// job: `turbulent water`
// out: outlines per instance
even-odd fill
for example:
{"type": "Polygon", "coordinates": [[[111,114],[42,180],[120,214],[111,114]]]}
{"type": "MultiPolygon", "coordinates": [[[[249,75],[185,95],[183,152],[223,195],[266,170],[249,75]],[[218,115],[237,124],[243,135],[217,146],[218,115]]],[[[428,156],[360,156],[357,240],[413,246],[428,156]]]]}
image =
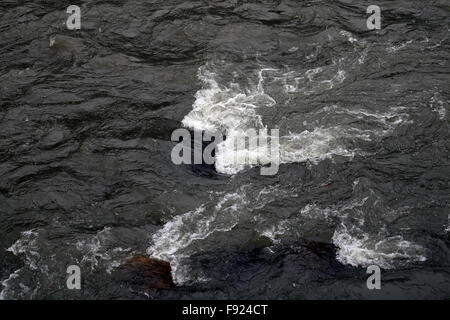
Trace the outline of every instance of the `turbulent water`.
{"type": "MultiPolygon", "coordinates": [[[[1,0],[0,13],[0,299],[190,298],[194,299],[261,298],[284,299],[409,298],[450,298],[450,133],[449,128],[450,76],[449,1],[380,1],[382,29],[367,30],[367,8],[373,1],[330,0],[224,1],[81,1],[81,31],[66,29],[68,1],[37,1],[1,0]],[[171,160],[170,132],[182,126],[192,129],[221,131],[228,139],[217,147],[215,173],[204,174],[188,166],[176,166],[171,160]],[[230,161],[234,158],[231,138],[248,129],[280,129],[280,166],[277,175],[261,176],[259,166],[230,161]],[[170,261],[177,289],[156,291],[131,288],[116,277],[117,267],[138,253],[170,261]],[[66,289],[67,266],[79,265],[82,272],[82,290],[66,289]],[[382,290],[367,290],[367,266],[380,265],[382,290]]],[[[243,150],[249,158],[266,156],[243,150]]]]}

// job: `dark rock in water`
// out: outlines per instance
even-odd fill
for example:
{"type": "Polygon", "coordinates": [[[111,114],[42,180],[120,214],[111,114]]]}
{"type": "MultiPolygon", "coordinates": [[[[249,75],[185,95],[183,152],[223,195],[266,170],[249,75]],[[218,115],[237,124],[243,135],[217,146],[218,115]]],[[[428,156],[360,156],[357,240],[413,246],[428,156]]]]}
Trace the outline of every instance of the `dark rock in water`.
{"type": "Polygon", "coordinates": [[[133,286],[141,287],[146,289],[150,289],[154,288],[159,289],[169,289],[175,287],[172,276],[170,263],[162,260],[140,256],[136,256],[126,261],[127,262],[119,268],[118,273],[119,280],[129,283],[133,286]]]}

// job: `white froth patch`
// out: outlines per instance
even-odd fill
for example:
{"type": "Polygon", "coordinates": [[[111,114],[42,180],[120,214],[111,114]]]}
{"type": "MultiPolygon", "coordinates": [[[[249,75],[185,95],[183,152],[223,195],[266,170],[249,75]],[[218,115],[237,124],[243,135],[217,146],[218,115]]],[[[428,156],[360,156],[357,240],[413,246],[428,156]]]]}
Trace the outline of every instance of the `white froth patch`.
{"type": "MultiPolygon", "coordinates": [[[[25,268],[45,274],[47,277],[49,274],[49,266],[41,263],[41,257],[39,253],[39,248],[37,242],[39,235],[38,230],[32,229],[27,231],[21,232],[21,237],[11,246],[7,250],[17,256],[22,255],[25,257],[25,268]]],[[[13,273],[1,283],[5,287],[0,294],[0,300],[1,300],[14,295],[23,295],[29,292],[30,288],[20,282],[18,285],[21,291],[16,293],[11,287],[12,283],[17,279],[17,281],[20,277],[24,268],[20,268],[13,273]]]]}
{"type": "Polygon", "coordinates": [[[270,239],[273,243],[278,244],[282,242],[281,237],[288,232],[290,228],[290,224],[289,220],[284,220],[280,221],[277,225],[273,225],[264,230],[260,232],[260,234],[270,239]]]}
{"type": "Polygon", "coordinates": [[[389,237],[377,241],[371,238],[366,234],[360,232],[357,236],[353,235],[345,228],[338,228],[335,232],[332,239],[335,246],[339,248],[337,254],[337,260],[344,264],[366,267],[370,265],[377,265],[382,268],[386,269],[390,269],[394,268],[398,265],[402,265],[415,262],[421,262],[426,261],[426,250],[421,246],[409,241],[405,240],[400,236],[389,237]]]}
{"type": "MultiPolygon", "coordinates": [[[[269,128],[263,123],[260,113],[276,105],[276,101],[264,91],[264,82],[280,82],[287,93],[314,94],[329,90],[346,80],[346,71],[342,69],[344,63],[341,59],[328,66],[318,67],[301,72],[293,71],[282,73],[277,69],[265,68],[254,71],[255,85],[244,87],[232,82],[223,84],[217,82],[219,70],[212,62],[198,69],[198,77],[203,83],[203,88],[196,93],[192,111],[187,114],[182,121],[183,125],[193,129],[220,132],[228,138],[217,145],[215,161],[216,170],[221,173],[233,175],[249,167],[268,165],[273,158],[270,148],[260,148],[248,145],[236,148],[235,141],[241,140],[244,132],[255,130],[257,134],[269,137],[268,141],[271,141],[269,128]]],[[[361,150],[350,148],[348,143],[357,139],[369,141],[392,132],[397,126],[411,121],[408,114],[403,107],[393,107],[383,112],[372,112],[362,107],[353,109],[333,105],[305,114],[305,118],[327,119],[328,123],[319,123],[301,132],[293,132],[279,138],[279,163],[310,162],[315,164],[323,160],[337,155],[352,158],[357,154],[363,154],[361,150]],[[352,125],[356,118],[374,126],[369,130],[352,125]],[[324,116],[316,117],[319,112],[324,112],[324,116]]],[[[350,34],[342,33],[352,39],[350,34]]]]}
{"type": "Polygon", "coordinates": [[[320,208],[318,205],[314,204],[309,204],[302,208],[300,212],[301,216],[306,217],[312,219],[320,219],[324,221],[328,221],[331,219],[329,218],[337,217],[341,214],[340,213],[339,211],[333,208],[320,208]]]}
{"type": "Polygon", "coordinates": [[[177,216],[165,224],[165,226],[152,236],[153,245],[147,249],[147,253],[151,256],[171,262],[174,281],[179,284],[183,283],[189,280],[189,273],[187,267],[182,265],[181,260],[185,257],[189,255],[188,248],[196,242],[207,238],[212,234],[216,232],[226,232],[235,227],[238,222],[238,212],[240,208],[246,204],[246,199],[241,193],[228,193],[221,198],[214,207],[207,207],[203,205],[196,209],[177,216]]]}
{"type": "Polygon", "coordinates": [[[196,99],[193,105],[193,110],[183,118],[182,123],[187,127],[202,130],[216,130],[226,134],[229,131],[241,129],[244,130],[251,128],[263,128],[261,117],[256,110],[260,107],[265,106],[269,107],[275,105],[275,101],[269,95],[265,94],[262,88],[263,77],[263,73],[267,69],[262,69],[259,73],[259,82],[256,88],[247,91],[240,88],[238,84],[232,83],[228,86],[219,86],[215,79],[216,75],[213,71],[209,70],[207,65],[199,68],[198,75],[199,79],[203,82],[204,88],[198,91],[195,95],[196,99]]]}
{"type": "Polygon", "coordinates": [[[444,102],[441,98],[440,100],[440,96],[437,92],[431,99],[430,104],[431,108],[434,112],[438,113],[440,119],[443,120],[445,119],[447,112],[444,102]]]}
{"type": "Polygon", "coordinates": [[[312,131],[306,130],[297,134],[292,134],[280,138],[280,163],[288,163],[309,161],[316,163],[327,158],[337,155],[350,157],[354,157],[354,151],[346,149],[340,145],[338,139],[343,137],[342,134],[343,131],[338,128],[316,128],[312,131]]]}
{"type": "Polygon", "coordinates": [[[1,283],[4,288],[0,293],[0,300],[4,300],[7,299],[10,288],[9,282],[19,277],[21,269],[16,270],[16,271],[9,275],[9,277],[1,282],[1,283]]]}
{"type": "Polygon", "coordinates": [[[392,45],[386,48],[387,51],[391,53],[395,53],[400,50],[406,47],[413,42],[413,40],[409,40],[409,41],[402,43],[398,45],[392,45]]]}
{"type": "MultiPolygon", "coordinates": [[[[49,280],[61,275],[60,264],[55,261],[63,262],[66,261],[67,265],[74,264],[80,265],[83,270],[92,270],[100,268],[106,270],[106,272],[111,273],[113,269],[121,265],[126,258],[130,256],[131,250],[115,247],[111,241],[111,228],[105,228],[93,235],[86,235],[76,241],[69,239],[64,243],[66,250],[58,252],[54,249],[60,244],[52,241],[49,237],[47,229],[33,229],[22,232],[20,238],[6,250],[17,256],[20,256],[24,261],[25,266],[18,270],[2,283],[6,287],[0,295],[0,297],[31,298],[41,290],[41,279],[49,280]],[[24,277],[23,280],[26,283],[21,283],[21,276],[31,273],[34,278],[24,277]]],[[[57,285],[65,286],[64,282],[57,285]]]]}
{"type": "MultiPolygon", "coordinates": [[[[385,224],[378,225],[366,217],[375,214],[368,210],[374,210],[374,204],[381,208],[380,212],[390,212],[387,214],[394,214],[403,210],[399,209],[394,211],[387,207],[384,207],[376,194],[369,190],[368,195],[364,197],[359,197],[346,203],[329,207],[322,208],[315,204],[307,204],[300,212],[302,217],[310,219],[317,219],[332,226],[336,225],[336,221],[340,221],[336,227],[332,237],[333,244],[338,248],[337,253],[337,260],[344,264],[359,267],[366,267],[374,264],[386,269],[390,269],[406,265],[411,263],[427,261],[427,249],[411,241],[406,240],[400,235],[391,235],[386,232],[385,224]],[[368,230],[380,230],[373,233],[368,230]]],[[[359,180],[354,181],[354,191],[358,188],[359,180]]]]}
{"type": "MultiPolygon", "coordinates": [[[[247,167],[261,165],[268,165],[271,161],[270,149],[244,146],[236,149],[235,141],[241,138],[243,132],[254,128],[258,134],[267,137],[271,141],[270,134],[262,122],[262,118],[258,113],[258,109],[271,107],[276,104],[275,100],[264,92],[264,74],[276,72],[278,70],[267,68],[257,71],[258,83],[254,88],[240,88],[238,84],[232,83],[225,86],[219,85],[216,80],[216,73],[211,71],[212,65],[207,65],[199,68],[198,77],[203,83],[203,88],[196,93],[192,111],[184,117],[182,124],[188,127],[199,130],[219,131],[228,136],[226,140],[218,144],[215,160],[215,166],[218,172],[229,174],[235,174],[247,167]]],[[[355,152],[347,150],[338,144],[338,140],[342,137],[340,128],[318,128],[314,130],[291,134],[280,138],[280,163],[299,162],[309,160],[316,162],[337,155],[348,156],[352,157],[355,152]]],[[[338,70],[336,74],[332,79],[324,80],[316,80],[315,76],[323,71],[322,67],[305,71],[305,77],[316,85],[324,89],[329,89],[345,80],[345,74],[344,70],[338,70]]]]}
{"type": "Polygon", "coordinates": [[[205,86],[196,93],[192,111],[184,117],[181,123],[187,127],[199,130],[218,131],[226,135],[228,139],[218,144],[215,160],[216,171],[227,174],[234,174],[242,170],[250,164],[255,165],[266,164],[270,161],[267,152],[260,148],[248,149],[235,149],[235,142],[241,137],[243,132],[251,129],[261,130],[265,128],[257,111],[261,107],[271,107],[276,104],[275,99],[264,93],[263,84],[263,74],[274,69],[261,69],[258,73],[258,83],[255,88],[245,90],[240,88],[238,84],[232,83],[227,86],[219,86],[215,79],[216,74],[208,69],[208,65],[199,69],[198,76],[205,86]]]}
{"type": "Polygon", "coordinates": [[[336,86],[344,82],[346,78],[346,71],[338,67],[336,62],[330,67],[318,67],[307,70],[303,73],[292,71],[286,73],[279,77],[274,78],[284,83],[284,91],[288,94],[298,93],[306,95],[309,95],[332,89],[336,86]],[[330,69],[337,68],[336,72],[330,69]],[[327,76],[323,73],[329,74],[335,72],[327,76]]]}
{"type": "MultiPolygon", "coordinates": [[[[37,240],[39,236],[38,232],[32,229],[31,230],[25,231],[21,233],[21,237],[10,247],[6,250],[11,252],[17,256],[24,253],[25,258],[25,262],[28,267],[33,270],[37,270],[40,268],[39,263],[40,258],[39,249],[37,244],[37,240]]],[[[49,269],[45,266],[40,266],[45,268],[45,272],[49,269]]]]}
{"type": "Polygon", "coordinates": [[[351,33],[347,31],[342,30],[341,29],[340,34],[346,37],[350,43],[358,42],[358,39],[351,33]]]}
{"type": "Polygon", "coordinates": [[[217,150],[215,160],[215,166],[217,171],[228,174],[235,174],[247,167],[258,165],[263,165],[270,164],[271,160],[271,154],[270,147],[264,148],[258,147],[260,139],[270,142],[272,137],[265,129],[259,131],[252,137],[240,130],[234,130],[228,131],[226,140],[217,145],[217,150]],[[239,146],[235,145],[236,141],[241,140],[244,135],[248,137],[248,146],[239,146]]]}
{"type": "Polygon", "coordinates": [[[75,244],[75,248],[82,254],[81,265],[86,266],[90,266],[92,272],[93,271],[99,268],[103,268],[110,274],[114,269],[118,267],[123,263],[124,259],[132,253],[131,249],[127,248],[115,247],[111,244],[112,234],[112,230],[110,227],[106,227],[94,235],[77,241],[75,244]]]}
{"type": "Polygon", "coordinates": [[[370,47],[365,40],[360,40],[356,38],[353,34],[347,31],[341,29],[340,34],[341,35],[345,37],[346,37],[349,42],[353,44],[356,48],[362,49],[361,53],[357,60],[358,64],[364,64],[365,61],[369,52],[369,47],[370,47]]]}
{"type": "MultiPolygon", "coordinates": [[[[377,137],[382,137],[393,132],[399,125],[409,124],[413,123],[404,106],[394,106],[383,112],[374,112],[361,107],[359,108],[351,109],[335,105],[322,107],[314,113],[317,115],[323,114],[322,117],[326,117],[331,120],[337,116],[345,117],[347,123],[352,123],[356,119],[364,121],[364,123],[371,123],[371,129],[362,129],[344,125],[333,128],[338,132],[341,137],[345,137],[349,139],[361,139],[367,141],[371,141],[377,137]]],[[[341,120],[340,120],[340,122],[346,122],[341,120]]]]}

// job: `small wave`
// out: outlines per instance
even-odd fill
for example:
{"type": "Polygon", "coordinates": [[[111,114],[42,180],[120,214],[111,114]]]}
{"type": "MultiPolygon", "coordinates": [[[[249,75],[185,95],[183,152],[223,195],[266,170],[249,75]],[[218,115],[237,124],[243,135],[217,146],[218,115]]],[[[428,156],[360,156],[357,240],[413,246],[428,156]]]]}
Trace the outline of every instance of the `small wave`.
{"type": "Polygon", "coordinates": [[[151,256],[171,262],[173,276],[176,283],[183,283],[189,280],[189,276],[186,267],[182,265],[181,261],[188,256],[190,251],[187,249],[197,241],[206,239],[212,234],[216,232],[225,232],[229,231],[237,224],[239,219],[238,214],[239,210],[245,205],[247,200],[243,194],[237,192],[224,194],[214,206],[210,204],[206,205],[202,205],[196,209],[177,216],[166,224],[152,237],[153,245],[147,249],[147,253],[151,256]]]}
{"type": "Polygon", "coordinates": [[[1,298],[21,298],[30,299],[39,294],[43,288],[50,285],[60,288],[65,287],[64,279],[66,275],[66,267],[74,264],[80,266],[84,272],[88,271],[103,270],[110,273],[124,262],[133,252],[129,249],[118,248],[114,243],[111,228],[106,227],[94,234],[79,234],[76,240],[69,237],[64,240],[65,250],[58,250],[58,243],[52,240],[55,234],[60,235],[58,228],[54,225],[51,229],[39,228],[22,232],[20,238],[11,246],[7,250],[24,260],[24,267],[18,270],[2,283],[5,288],[1,294],[1,298]]]}
{"type": "MultiPolygon", "coordinates": [[[[210,64],[199,68],[199,76],[205,87],[197,92],[193,110],[185,116],[182,122],[185,126],[200,130],[220,131],[227,136],[226,140],[217,145],[216,168],[219,172],[227,174],[234,174],[242,170],[249,164],[263,165],[270,163],[269,151],[261,148],[235,150],[235,142],[243,132],[253,129],[259,129],[259,135],[267,129],[258,110],[272,107],[276,104],[275,100],[264,92],[264,73],[276,71],[276,69],[264,68],[257,72],[257,85],[252,88],[241,89],[240,84],[232,83],[227,86],[219,86],[216,80],[217,74],[213,71],[214,65],[210,64]]],[[[331,128],[318,128],[311,132],[305,131],[297,134],[281,137],[281,162],[284,163],[304,161],[309,159],[314,161],[330,157],[334,154],[352,156],[354,152],[350,152],[336,143],[340,136],[339,129],[335,130],[331,128]]],[[[320,83],[328,83],[327,85],[333,86],[333,80],[329,82],[324,80],[320,83]]]]}
{"type": "Polygon", "coordinates": [[[75,248],[80,252],[82,256],[80,264],[84,266],[90,266],[91,272],[99,268],[103,268],[109,273],[122,264],[126,257],[132,254],[131,249],[118,247],[111,244],[112,230],[110,227],[106,227],[93,236],[78,240],[75,244],[75,248]]]}
{"type": "MultiPolygon", "coordinates": [[[[240,146],[236,149],[235,143],[247,130],[254,130],[266,138],[270,136],[267,124],[263,123],[262,113],[276,114],[277,108],[281,108],[273,98],[265,92],[265,85],[271,86],[282,81],[288,93],[304,93],[309,90],[328,90],[345,80],[345,71],[338,68],[342,63],[335,63],[329,68],[337,68],[336,73],[331,79],[324,79],[320,74],[324,73],[324,66],[308,70],[300,78],[295,71],[280,74],[279,69],[269,68],[254,69],[253,75],[248,75],[247,84],[230,81],[221,84],[218,79],[227,78],[221,74],[231,71],[236,66],[220,65],[211,62],[199,68],[198,77],[203,83],[203,88],[196,93],[192,111],[187,114],[182,121],[184,126],[197,130],[218,131],[227,136],[226,140],[218,144],[215,161],[216,171],[226,174],[235,174],[250,166],[270,164],[271,158],[269,149],[254,147],[240,146]],[[290,79],[295,80],[295,85],[289,83],[290,79]]],[[[280,163],[288,163],[310,161],[314,163],[337,155],[352,158],[358,153],[365,154],[360,149],[347,147],[356,139],[369,141],[392,132],[397,126],[409,122],[409,114],[400,105],[385,111],[375,112],[362,107],[351,108],[334,105],[327,105],[320,109],[305,113],[303,124],[309,127],[300,132],[292,132],[279,138],[280,163]],[[358,121],[365,123],[366,127],[361,128],[354,124],[358,121]],[[370,129],[366,128],[368,124],[372,125],[370,129]]],[[[275,130],[279,125],[275,123],[271,125],[275,130]]],[[[300,126],[293,124],[295,128],[300,126]]]]}
{"type": "Polygon", "coordinates": [[[370,265],[377,265],[382,268],[387,269],[391,269],[400,265],[404,265],[415,262],[421,262],[426,261],[425,250],[422,246],[416,244],[410,241],[404,240],[402,236],[397,236],[385,238],[378,240],[373,239],[373,237],[358,231],[359,235],[352,235],[356,230],[350,231],[344,226],[337,229],[333,236],[333,243],[338,247],[337,258],[341,263],[356,266],[366,267],[370,265]]]}
{"type": "Polygon", "coordinates": [[[1,283],[4,288],[0,293],[0,300],[4,300],[8,298],[11,294],[10,290],[11,290],[9,282],[19,277],[21,269],[19,269],[12,273],[11,273],[9,277],[1,282],[1,283]]]}
{"type": "Polygon", "coordinates": [[[438,92],[431,98],[430,105],[432,110],[438,114],[440,119],[443,120],[445,119],[447,112],[443,99],[438,92]]]}

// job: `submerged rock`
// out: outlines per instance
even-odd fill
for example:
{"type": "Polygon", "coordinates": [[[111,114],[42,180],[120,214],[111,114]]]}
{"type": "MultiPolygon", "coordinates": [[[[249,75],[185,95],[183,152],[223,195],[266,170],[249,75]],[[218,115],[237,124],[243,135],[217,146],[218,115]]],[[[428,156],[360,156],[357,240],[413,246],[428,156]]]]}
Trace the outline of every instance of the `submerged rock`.
{"type": "Polygon", "coordinates": [[[132,285],[142,287],[146,289],[150,289],[154,288],[159,289],[169,289],[175,287],[172,276],[170,263],[165,261],[153,258],[149,258],[144,256],[135,256],[124,263],[119,269],[119,276],[120,280],[130,283],[132,285]]]}

